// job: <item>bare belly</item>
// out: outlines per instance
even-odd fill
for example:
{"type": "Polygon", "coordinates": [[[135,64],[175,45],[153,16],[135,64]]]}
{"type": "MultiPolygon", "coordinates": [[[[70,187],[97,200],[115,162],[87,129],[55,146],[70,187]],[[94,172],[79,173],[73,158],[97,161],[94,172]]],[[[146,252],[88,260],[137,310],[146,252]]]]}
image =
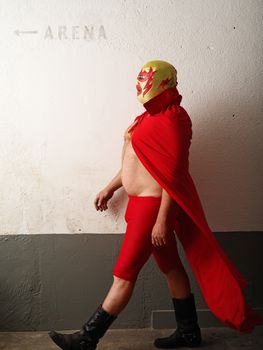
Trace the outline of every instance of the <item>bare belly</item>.
{"type": "Polygon", "coordinates": [[[131,141],[127,141],[123,156],[122,165],[121,177],[123,186],[126,192],[131,195],[146,196],[153,196],[160,197],[162,194],[162,188],[156,180],[152,176],[144,166],[139,159],[136,154],[132,146],[131,141]]]}

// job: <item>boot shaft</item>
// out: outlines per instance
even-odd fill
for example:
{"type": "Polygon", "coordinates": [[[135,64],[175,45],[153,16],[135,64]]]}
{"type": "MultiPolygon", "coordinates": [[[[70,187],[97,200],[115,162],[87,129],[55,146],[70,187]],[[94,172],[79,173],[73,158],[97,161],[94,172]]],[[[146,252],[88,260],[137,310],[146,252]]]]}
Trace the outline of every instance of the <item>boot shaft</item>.
{"type": "Polygon", "coordinates": [[[92,338],[98,339],[102,337],[113,322],[118,316],[109,313],[105,310],[102,308],[102,304],[100,304],[88,320],[82,327],[82,332],[83,330],[84,335],[87,335],[92,338]]]}
{"type": "Polygon", "coordinates": [[[173,305],[174,307],[176,320],[178,324],[183,322],[190,321],[194,323],[198,321],[197,313],[196,310],[194,294],[191,292],[189,296],[186,298],[172,298],[173,305]]]}

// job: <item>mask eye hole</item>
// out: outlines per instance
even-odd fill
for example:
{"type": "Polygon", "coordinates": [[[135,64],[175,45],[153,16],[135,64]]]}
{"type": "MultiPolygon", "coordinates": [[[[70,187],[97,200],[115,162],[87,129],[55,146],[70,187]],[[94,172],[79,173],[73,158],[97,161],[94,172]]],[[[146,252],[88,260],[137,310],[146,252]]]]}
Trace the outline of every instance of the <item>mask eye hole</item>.
{"type": "Polygon", "coordinates": [[[147,80],[147,76],[144,74],[139,74],[137,78],[138,81],[143,82],[146,80],[147,80]]]}

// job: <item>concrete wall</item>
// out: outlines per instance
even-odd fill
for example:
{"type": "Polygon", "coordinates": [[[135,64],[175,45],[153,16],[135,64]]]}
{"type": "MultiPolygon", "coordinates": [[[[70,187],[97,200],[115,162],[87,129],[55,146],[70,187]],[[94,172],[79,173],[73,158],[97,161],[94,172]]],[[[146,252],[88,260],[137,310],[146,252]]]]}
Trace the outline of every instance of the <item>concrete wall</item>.
{"type": "Polygon", "coordinates": [[[82,1],[77,0],[9,1],[1,1],[0,21],[1,37],[0,85],[1,95],[0,105],[1,115],[0,144],[1,149],[0,168],[1,197],[0,208],[0,234],[80,233],[119,233],[124,232],[123,203],[113,199],[108,212],[103,213],[94,211],[93,202],[95,194],[104,187],[119,170],[124,130],[143,109],[136,98],[135,80],[142,64],[152,59],[164,59],[174,64],[178,71],[178,89],[183,96],[182,105],[188,110],[193,122],[193,139],[190,158],[192,175],[196,181],[211,228],[216,231],[254,231],[263,229],[263,217],[261,213],[262,188],[261,184],[262,172],[261,152],[262,148],[262,39],[262,1],[229,0],[163,1],[133,1],[106,0],[82,1]]]}
{"type": "MultiPolygon", "coordinates": [[[[262,263],[256,242],[262,239],[263,218],[261,214],[262,200],[262,87],[262,1],[253,0],[185,1],[64,0],[52,1],[0,0],[0,112],[0,184],[1,188],[0,209],[0,231],[3,253],[0,266],[1,328],[15,330],[36,328],[41,329],[52,325],[67,327],[75,326],[86,314],[81,302],[90,311],[111,283],[111,268],[117,255],[116,246],[125,231],[124,213],[127,197],[123,189],[118,190],[110,202],[107,212],[96,212],[93,203],[95,196],[112,178],[120,168],[123,132],[133,119],[144,110],[136,98],[136,77],[142,65],[150,59],[164,59],[174,64],[178,72],[178,89],[183,97],[181,105],[188,111],[193,123],[193,138],[190,153],[190,168],[212,231],[224,233],[227,249],[229,240],[235,240],[230,254],[239,254],[240,268],[252,276],[253,285],[262,290],[262,283],[254,272],[249,270],[251,260],[262,263]],[[92,265],[92,291],[89,295],[89,278],[75,289],[70,283],[72,276],[91,273],[92,265]],[[59,263],[54,252],[54,241],[61,246],[59,263]],[[56,276],[62,274],[64,286],[55,286],[56,276]],[[57,272],[56,263],[62,264],[57,272]],[[103,282],[97,277],[101,274],[103,282]]],[[[121,321],[118,325],[139,326],[147,324],[149,314],[141,316],[142,309],[168,308],[167,290],[157,288],[158,279],[153,278],[138,287],[134,301],[144,303],[136,312],[121,321]],[[151,286],[160,293],[162,301],[159,305],[152,294],[145,295],[145,290],[151,286]]],[[[260,299],[253,298],[256,307],[260,307],[260,299]]]]}
{"type": "MultiPolygon", "coordinates": [[[[108,235],[81,234],[75,235],[71,234],[53,235],[22,235],[0,236],[0,264],[1,268],[0,293],[0,331],[48,330],[53,329],[61,330],[78,329],[87,320],[105,296],[112,282],[112,270],[123,239],[123,235],[107,234],[108,235]]],[[[173,328],[175,324],[175,317],[171,300],[164,276],[159,270],[154,260],[151,256],[140,272],[133,294],[127,306],[119,315],[111,328],[173,328]]],[[[228,255],[248,280],[249,285],[244,291],[245,297],[252,307],[263,315],[263,286],[260,272],[263,268],[262,254],[263,238],[262,232],[231,232],[227,233],[215,233],[216,237],[228,255]]],[[[201,327],[225,326],[211,312],[205,302],[194,275],[185,257],[180,241],[178,240],[179,252],[191,281],[192,290],[195,294],[196,303],[199,322],[201,327]]]]}

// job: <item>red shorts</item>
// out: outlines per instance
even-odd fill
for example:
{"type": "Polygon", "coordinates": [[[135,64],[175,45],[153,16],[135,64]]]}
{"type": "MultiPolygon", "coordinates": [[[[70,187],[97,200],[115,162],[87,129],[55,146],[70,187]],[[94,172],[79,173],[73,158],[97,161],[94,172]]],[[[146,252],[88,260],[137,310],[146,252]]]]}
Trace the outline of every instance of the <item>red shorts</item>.
{"type": "Polygon", "coordinates": [[[177,243],[174,231],[173,230],[167,235],[166,244],[160,247],[156,247],[152,244],[151,237],[152,229],[155,224],[161,202],[161,197],[128,195],[128,202],[124,217],[127,224],[126,231],[118,257],[113,270],[113,275],[129,281],[135,282],[141,269],[152,253],[157,263],[160,270],[164,273],[168,272],[172,268],[178,267],[181,262],[177,248],[177,243]]]}

